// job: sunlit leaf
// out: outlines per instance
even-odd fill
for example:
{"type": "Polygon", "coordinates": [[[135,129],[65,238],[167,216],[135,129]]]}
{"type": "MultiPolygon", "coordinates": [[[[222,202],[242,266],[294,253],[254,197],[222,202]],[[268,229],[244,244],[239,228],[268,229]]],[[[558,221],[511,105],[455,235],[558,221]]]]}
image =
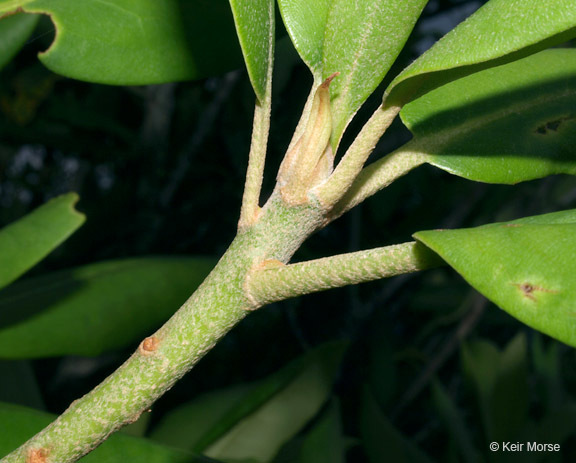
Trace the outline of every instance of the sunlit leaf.
{"type": "Polygon", "coordinates": [[[576,287],[573,282],[576,271],[576,261],[573,257],[576,246],[576,222],[574,210],[522,219],[507,223],[495,224],[470,229],[425,231],[416,233],[415,237],[438,254],[474,287],[500,307],[524,323],[570,345],[576,346],[576,287]]]}
{"type": "Polygon", "coordinates": [[[40,261],[65,240],[85,221],[84,215],[74,210],[74,205],[78,200],[78,195],[71,193],[54,199],[15,222],[5,227],[0,230],[0,288],[8,285],[40,261]]]}
{"type": "Polygon", "coordinates": [[[105,351],[125,346],[148,334],[174,313],[202,281],[215,263],[212,259],[192,258],[153,257],[102,262],[66,271],[31,279],[14,285],[0,293],[0,358],[31,358],[64,355],[97,355],[105,351]]]}
{"type": "Polygon", "coordinates": [[[563,42],[576,35],[576,0],[491,0],[444,37],[394,79],[386,91],[385,103],[389,105],[402,105],[435,88],[462,77],[487,68],[500,65],[529,55],[563,42]]]}
{"type": "Polygon", "coordinates": [[[494,183],[515,183],[558,173],[576,174],[576,49],[555,49],[542,52],[519,61],[479,72],[436,89],[406,106],[401,113],[402,119],[415,136],[408,149],[424,153],[428,162],[449,172],[472,180],[494,183]]]}

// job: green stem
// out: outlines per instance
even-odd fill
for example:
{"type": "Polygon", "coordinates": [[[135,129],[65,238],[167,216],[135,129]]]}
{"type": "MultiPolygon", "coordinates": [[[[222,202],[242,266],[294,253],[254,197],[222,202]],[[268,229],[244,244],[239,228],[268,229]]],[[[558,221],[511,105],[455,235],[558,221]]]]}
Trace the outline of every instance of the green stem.
{"type": "Polygon", "coordinates": [[[273,302],[332,288],[365,282],[396,275],[418,271],[439,266],[444,262],[433,252],[418,242],[409,242],[401,244],[329,257],[290,265],[256,270],[251,273],[247,281],[247,289],[251,300],[257,305],[263,305],[273,302]]]}
{"type": "Polygon", "coordinates": [[[143,341],[138,349],[119,369],[91,392],[75,402],[54,422],[19,448],[0,461],[4,463],[72,463],[99,445],[114,431],[135,420],[195,364],[223,336],[251,310],[258,307],[247,297],[245,288],[246,278],[252,269],[268,259],[286,263],[301,244],[322,223],[322,211],[309,206],[287,207],[275,194],[263,209],[260,218],[252,227],[240,232],[208,278],[172,318],[156,333],[143,341]]]}
{"type": "Polygon", "coordinates": [[[379,160],[369,165],[361,171],[349,189],[342,198],[335,206],[330,214],[330,220],[334,220],[352,208],[366,199],[389,185],[396,180],[422,164],[426,161],[426,155],[419,151],[410,151],[410,141],[409,143],[379,160]]]}
{"type": "Polygon", "coordinates": [[[239,224],[239,229],[244,229],[250,226],[256,220],[260,210],[259,203],[267,149],[267,144],[270,125],[271,101],[271,80],[270,78],[266,94],[262,102],[257,101],[255,107],[250,152],[242,203],[239,224]]]}
{"type": "Polygon", "coordinates": [[[318,200],[326,209],[330,209],[339,201],[349,188],[362,169],[365,163],[380,139],[397,115],[401,108],[396,106],[385,108],[381,105],[370,118],[347,151],[328,180],[314,189],[313,193],[318,200]]]}

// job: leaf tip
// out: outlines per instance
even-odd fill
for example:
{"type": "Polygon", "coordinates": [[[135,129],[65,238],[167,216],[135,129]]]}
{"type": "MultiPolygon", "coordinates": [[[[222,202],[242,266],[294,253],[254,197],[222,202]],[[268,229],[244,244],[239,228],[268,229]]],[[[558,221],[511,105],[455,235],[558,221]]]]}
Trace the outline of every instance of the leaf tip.
{"type": "Polygon", "coordinates": [[[330,85],[333,79],[340,75],[340,72],[335,72],[325,79],[321,85],[321,87],[326,89],[329,88],[330,85]]]}

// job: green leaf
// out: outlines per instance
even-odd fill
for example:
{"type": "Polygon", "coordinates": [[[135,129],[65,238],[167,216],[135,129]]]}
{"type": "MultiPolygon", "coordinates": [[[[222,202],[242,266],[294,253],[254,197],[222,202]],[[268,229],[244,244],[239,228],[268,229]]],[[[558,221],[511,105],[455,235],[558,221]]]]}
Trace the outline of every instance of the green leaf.
{"type": "Polygon", "coordinates": [[[543,403],[545,411],[551,411],[557,409],[561,409],[566,402],[567,396],[563,383],[562,368],[560,360],[559,350],[560,344],[556,342],[551,342],[547,349],[544,345],[544,341],[543,336],[536,335],[532,339],[531,348],[534,370],[537,381],[538,395],[543,403]]]}
{"type": "Polygon", "coordinates": [[[44,409],[45,407],[41,391],[32,366],[32,362],[19,360],[21,361],[0,361],[0,378],[6,378],[0,382],[0,402],[6,402],[13,403],[40,409],[44,409]]]}
{"type": "Polygon", "coordinates": [[[310,69],[315,77],[318,81],[322,81],[322,72],[324,37],[329,10],[334,2],[334,0],[318,0],[314,1],[304,0],[277,0],[282,18],[293,44],[303,60],[310,69]]]}
{"type": "MultiPolygon", "coordinates": [[[[189,453],[163,446],[148,440],[120,434],[114,434],[100,446],[82,459],[82,463],[118,463],[135,462],[158,463],[199,463],[213,461],[199,457],[195,457],[189,453]]],[[[32,409],[5,403],[0,403],[0,457],[5,456],[54,420],[55,416],[32,409]]]]}
{"type": "Polygon", "coordinates": [[[425,153],[427,162],[456,175],[476,181],[511,184],[559,173],[576,174],[576,49],[555,49],[542,52],[524,59],[495,68],[482,71],[441,87],[408,104],[401,112],[402,119],[416,137],[409,145],[411,150],[425,153]]]}
{"type": "Polygon", "coordinates": [[[480,413],[484,430],[486,434],[486,439],[491,439],[490,432],[492,420],[492,412],[491,401],[493,390],[499,376],[500,353],[496,345],[487,340],[481,339],[464,342],[460,351],[461,355],[462,371],[475,392],[478,403],[478,409],[480,413]]]}
{"type": "Polygon", "coordinates": [[[334,0],[328,16],[323,47],[323,65],[322,74],[325,79],[337,71],[341,74],[330,84],[332,105],[333,128],[332,137],[333,148],[337,145],[348,123],[362,104],[381,82],[402,49],[427,0],[407,0],[400,2],[396,0],[368,0],[364,1],[334,0]]]}
{"type": "Polygon", "coordinates": [[[125,346],[146,335],[173,314],[202,281],[214,264],[213,259],[195,258],[152,257],[102,262],[67,271],[55,273],[21,282],[0,293],[0,358],[32,358],[65,355],[97,355],[105,351],[125,346]]]}
{"type": "Polygon", "coordinates": [[[576,272],[576,260],[572,258],[576,243],[576,222],[562,224],[562,220],[573,220],[574,211],[518,220],[508,223],[490,225],[471,229],[426,231],[415,233],[415,237],[438,254],[474,287],[500,307],[524,323],[572,346],[576,346],[576,333],[574,326],[576,291],[573,279],[576,272]]]}
{"type": "Polygon", "coordinates": [[[240,54],[237,49],[230,9],[225,0],[198,1],[170,0],[84,0],[80,2],[65,0],[4,0],[0,5],[0,13],[14,11],[20,8],[27,12],[49,14],[57,30],[55,41],[49,49],[40,55],[40,59],[50,70],[68,77],[93,82],[120,85],[141,85],[194,79],[228,70],[240,65],[240,54]]]}
{"type": "Polygon", "coordinates": [[[509,342],[502,353],[490,342],[482,340],[474,341],[464,344],[462,351],[463,370],[476,391],[485,429],[487,439],[493,441],[509,441],[517,437],[527,421],[528,415],[529,399],[527,365],[527,348],[525,335],[521,332],[509,342]]]}
{"type": "Polygon", "coordinates": [[[40,17],[36,15],[20,14],[15,14],[0,20],[0,69],[5,66],[24,45],[26,41],[33,31],[40,17]]]}
{"type": "Polygon", "coordinates": [[[450,396],[439,382],[435,381],[432,384],[432,395],[433,401],[439,413],[447,428],[452,441],[456,443],[465,463],[474,463],[482,461],[479,451],[474,447],[472,437],[468,431],[465,421],[454,402],[450,396]]]}
{"type": "MultiPolygon", "coordinates": [[[[201,395],[191,402],[185,404],[167,413],[153,430],[150,436],[153,440],[169,446],[191,450],[201,448],[202,441],[211,430],[217,428],[221,429],[220,424],[229,411],[243,402],[258,387],[259,383],[236,385],[225,389],[214,391],[201,395]]],[[[219,432],[218,438],[224,432],[219,432]]]]}
{"type": "Polygon", "coordinates": [[[431,90],[454,80],[490,67],[501,65],[516,60],[565,41],[576,36],[576,0],[491,0],[444,37],[394,79],[385,93],[385,104],[401,106],[431,90]]]}
{"type": "Polygon", "coordinates": [[[171,445],[204,453],[213,458],[227,460],[255,460],[261,462],[269,462],[284,443],[293,437],[318,411],[329,395],[343,352],[343,344],[327,344],[297,359],[272,376],[256,383],[215,392],[205,395],[167,415],[153,434],[154,438],[171,445]]]}
{"type": "Polygon", "coordinates": [[[45,257],[72,234],[85,220],[84,215],[76,211],[73,206],[78,201],[78,197],[74,192],[53,199],[14,223],[0,229],[0,289],[15,280],[45,257]]]}
{"type": "Polygon", "coordinates": [[[238,37],[250,79],[258,100],[262,103],[270,91],[270,83],[272,72],[273,61],[275,24],[274,19],[274,0],[230,0],[238,37]]]}
{"type": "Polygon", "coordinates": [[[342,434],[342,428],[339,403],[334,398],[313,429],[307,434],[302,445],[299,463],[344,463],[344,442],[342,434]]]}
{"type": "Polygon", "coordinates": [[[410,440],[399,432],[386,416],[381,412],[377,403],[366,387],[363,395],[362,402],[360,425],[360,430],[362,438],[362,442],[370,463],[381,463],[385,462],[404,463],[431,463],[431,460],[410,440]]]}
{"type": "Polygon", "coordinates": [[[328,344],[308,354],[297,362],[301,364],[298,372],[288,384],[251,414],[240,421],[226,434],[206,450],[206,455],[218,459],[251,459],[265,463],[270,462],[281,447],[297,433],[320,409],[331,393],[333,381],[338,370],[344,350],[343,344],[328,344]]]}

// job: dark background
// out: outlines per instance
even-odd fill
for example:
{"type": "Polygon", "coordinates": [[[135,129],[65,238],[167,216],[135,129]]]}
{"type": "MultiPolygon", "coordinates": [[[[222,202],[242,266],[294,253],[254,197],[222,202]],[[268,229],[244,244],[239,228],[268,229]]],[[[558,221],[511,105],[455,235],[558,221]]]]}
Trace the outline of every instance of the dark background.
{"type": "MultiPolygon", "coordinates": [[[[194,82],[141,87],[116,87],[84,83],[60,77],[43,68],[35,54],[48,47],[53,37],[53,25],[45,19],[19,56],[0,73],[0,225],[6,225],[55,196],[72,190],[80,193],[79,209],[87,214],[87,222],[78,232],[27,275],[33,276],[107,259],[147,255],[221,255],[235,234],[249,146],[254,97],[244,69],[194,82]]],[[[363,382],[371,384],[379,404],[394,425],[441,462],[447,446],[447,434],[430,402],[429,377],[421,374],[431,366],[463,412],[472,431],[478,428],[476,403],[463,378],[459,352],[459,339],[486,338],[503,347],[519,332],[525,332],[530,342],[536,334],[485,300],[448,268],[313,295],[272,305],[248,317],[154,407],[152,425],[164,412],[204,391],[261,378],[273,372],[294,357],[326,341],[344,339],[351,343],[334,391],[342,400],[346,434],[357,436],[358,395],[363,382]]],[[[556,176],[511,187],[472,183],[427,166],[412,172],[311,238],[294,257],[297,261],[407,241],[415,231],[432,228],[459,228],[576,207],[576,184],[572,177],[556,176]]],[[[312,80],[307,69],[301,64],[284,32],[278,32],[271,138],[264,193],[273,188],[275,172],[295,126],[312,80]]],[[[32,363],[46,411],[58,413],[117,367],[135,347],[96,358],[73,357],[37,360],[32,363]]],[[[484,1],[431,0],[411,39],[390,75],[394,75],[484,1]]],[[[560,344],[563,383],[569,391],[576,385],[575,351],[560,344]]],[[[397,122],[373,153],[375,159],[411,138],[397,122]]],[[[350,126],[348,133],[356,133],[381,99],[382,89],[378,90],[350,126]]],[[[563,444],[564,461],[571,461],[576,442],[573,437],[563,444]]],[[[364,461],[358,445],[349,451],[349,461],[364,461]]],[[[533,387],[533,413],[537,415],[540,398],[533,387]]],[[[477,429],[478,447],[484,452],[486,445],[477,429]]]]}

